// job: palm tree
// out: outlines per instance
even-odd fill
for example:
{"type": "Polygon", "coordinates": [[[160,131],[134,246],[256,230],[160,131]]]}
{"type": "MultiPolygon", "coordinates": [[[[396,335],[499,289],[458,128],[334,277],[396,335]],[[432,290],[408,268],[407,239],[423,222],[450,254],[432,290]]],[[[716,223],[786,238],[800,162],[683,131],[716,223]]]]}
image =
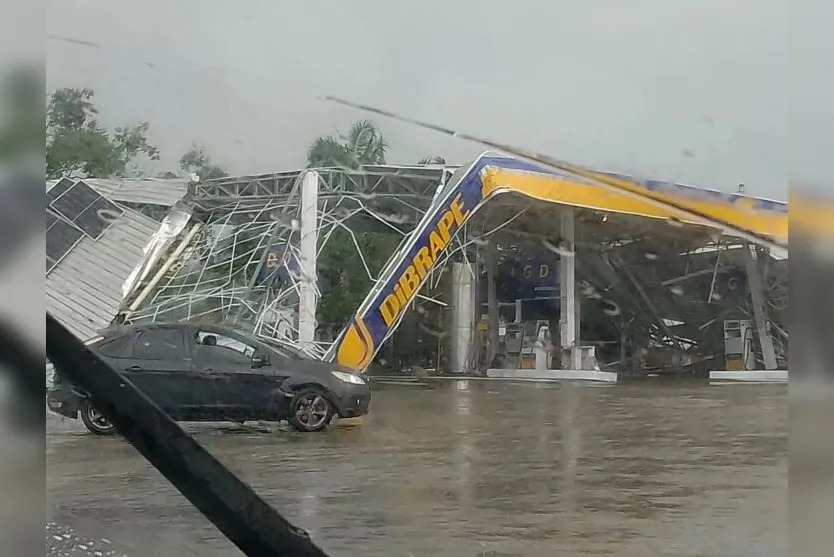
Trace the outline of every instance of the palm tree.
{"type": "Polygon", "coordinates": [[[319,137],[309,146],[307,154],[308,167],[342,167],[355,169],[365,165],[381,165],[386,163],[385,157],[388,147],[387,142],[376,124],[369,120],[361,120],[354,123],[346,135],[330,136],[319,137]]]}
{"type": "Polygon", "coordinates": [[[424,157],[420,159],[417,163],[419,165],[446,165],[447,163],[444,157],[440,156],[434,156],[432,157],[424,157]]]}

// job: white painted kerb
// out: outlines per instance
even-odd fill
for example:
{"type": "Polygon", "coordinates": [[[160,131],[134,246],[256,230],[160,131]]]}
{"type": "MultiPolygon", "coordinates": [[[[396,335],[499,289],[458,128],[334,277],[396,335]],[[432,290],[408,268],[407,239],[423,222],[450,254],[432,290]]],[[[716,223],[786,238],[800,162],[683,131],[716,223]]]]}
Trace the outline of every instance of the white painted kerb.
{"type": "Polygon", "coordinates": [[[723,371],[717,370],[710,372],[709,379],[717,381],[752,382],[788,382],[788,370],[764,370],[742,371],[723,371]]]}
{"type": "Polygon", "coordinates": [[[488,378],[499,379],[512,379],[535,380],[547,381],[548,380],[562,380],[591,381],[613,383],[617,383],[617,374],[612,372],[608,372],[589,370],[546,370],[524,369],[488,369],[486,375],[488,378]]]}

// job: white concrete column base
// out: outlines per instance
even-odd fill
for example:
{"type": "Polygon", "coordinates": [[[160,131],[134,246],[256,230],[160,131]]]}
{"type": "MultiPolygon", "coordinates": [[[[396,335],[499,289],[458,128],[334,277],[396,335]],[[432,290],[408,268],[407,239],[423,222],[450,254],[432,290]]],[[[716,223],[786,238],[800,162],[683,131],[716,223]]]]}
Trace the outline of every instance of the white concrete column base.
{"type": "Polygon", "coordinates": [[[788,370],[764,370],[742,371],[730,371],[716,370],[710,372],[709,381],[746,382],[788,382],[788,370]]]}
{"type": "Polygon", "coordinates": [[[617,383],[617,373],[589,370],[546,370],[524,369],[488,369],[486,374],[487,378],[496,379],[542,381],[568,380],[575,381],[590,381],[612,383],[617,383]]]}

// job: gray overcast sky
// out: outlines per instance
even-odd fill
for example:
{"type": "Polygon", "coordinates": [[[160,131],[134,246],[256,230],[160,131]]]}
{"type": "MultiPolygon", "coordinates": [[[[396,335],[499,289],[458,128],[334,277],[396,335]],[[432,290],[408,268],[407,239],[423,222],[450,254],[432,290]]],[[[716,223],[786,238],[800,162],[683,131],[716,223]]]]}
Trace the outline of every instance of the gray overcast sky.
{"type": "MultiPolygon", "coordinates": [[[[750,193],[786,199],[788,178],[788,17],[786,0],[551,0],[500,2],[493,0],[355,0],[347,1],[218,0],[60,0],[47,3],[48,87],[87,86],[94,88],[105,125],[151,121],[151,139],[163,150],[167,167],[196,139],[234,173],[270,172],[303,166],[305,149],[316,136],[346,129],[362,113],[316,100],[319,95],[335,94],[543,151],[579,164],[729,189],[744,181],[750,193]],[[85,41],[95,46],[74,44],[54,37],[85,41]]],[[[441,154],[456,164],[474,156],[481,148],[377,118],[391,144],[390,163],[410,163],[425,155],[441,154]]],[[[824,131],[834,126],[831,114],[801,115],[806,125],[824,131]]],[[[806,165],[817,162],[819,152],[806,155],[806,165]]]]}

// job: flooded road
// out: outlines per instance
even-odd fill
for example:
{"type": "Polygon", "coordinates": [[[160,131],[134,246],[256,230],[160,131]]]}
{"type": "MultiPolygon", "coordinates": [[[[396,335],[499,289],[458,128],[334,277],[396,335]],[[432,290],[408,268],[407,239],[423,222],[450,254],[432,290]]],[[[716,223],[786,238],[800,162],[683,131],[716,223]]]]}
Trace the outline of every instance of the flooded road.
{"type": "MultiPolygon", "coordinates": [[[[609,386],[468,381],[446,381],[425,389],[390,385],[374,393],[373,413],[358,426],[334,427],[322,434],[304,435],[283,430],[219,425],[188,426],[204,445],[333,556],[512,557],[569,555],[763,557],[787,555],[787,386],[638,383],[609,386]]],[[[54,555],[231,556],[240,554],[157,473],[121,439],[98,438],[84,432],[80,424],[50,415],[47,436],[49,529],[46,540],[54,555]]]]}

